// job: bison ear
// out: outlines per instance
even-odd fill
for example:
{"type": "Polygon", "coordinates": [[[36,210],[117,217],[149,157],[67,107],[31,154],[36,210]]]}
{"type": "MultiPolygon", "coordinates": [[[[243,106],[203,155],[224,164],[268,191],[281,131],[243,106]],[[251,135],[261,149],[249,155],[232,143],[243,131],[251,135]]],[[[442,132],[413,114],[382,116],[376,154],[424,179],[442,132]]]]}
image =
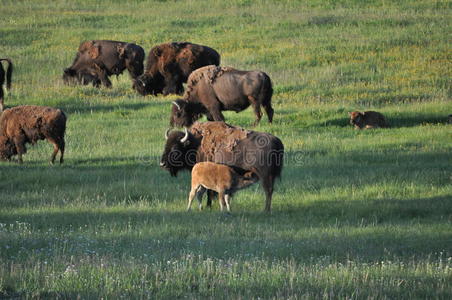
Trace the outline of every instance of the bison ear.
{"type": "Polygon", "coordinates": [[[121,59],[125,58],[125,53],[126,55],[125,49],[126,48],[120,45],[117,46],[117,51],[119,55],[120,60],[121,59]]]}

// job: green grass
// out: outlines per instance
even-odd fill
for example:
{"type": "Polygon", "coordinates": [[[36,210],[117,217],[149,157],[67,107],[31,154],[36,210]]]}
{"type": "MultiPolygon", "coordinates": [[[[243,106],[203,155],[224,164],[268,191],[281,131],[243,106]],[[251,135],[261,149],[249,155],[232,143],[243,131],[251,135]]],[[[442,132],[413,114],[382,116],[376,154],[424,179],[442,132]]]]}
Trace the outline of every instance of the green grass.
{"type": "MultiPolygon", "coordinates": [[[[48,105],[62,108],[68,115],[66,163],[62,166],[48,166],[52,146],[44,141],[29,149],[22,165],[0,161],[0,298],[55,298],[110,299],[127,298],[318,299],[448,299],[452,298],[452,132],[446,116],[451,113],[452,59],[450,48],[452,2],[423,0],[409,1],[246,1],[35,1],[2,1],[0,12],[0,55],[14,60],[13,89],[4,99],[7,106],[26,104],[48,105]],[[210,46],[222,54],[222,64],[242,69],[258,69],[267,72],[274,82],[274,125],[268,125],[265,116],[255,130],[269,132],[281,138],[287,152],[281,181],[276,184],[272,215],[263,214],[264,196],[259,184],[238,193],[232,203],[232,215],[221,215],[216,202],[212,210],[185,212],[190,176],[186,171],[176,179],[158,167],[168,123],[170,103],[177,96],[141,97],[133,91],[127,74],[112,79],[113,89],[63,86],[62,70],[71,64],[80,41],[87,39],[111,39],[134,42],[148,50],[158,43],[185,40],[210,46]],[[346,119],[350,110],[378,110],[386,116],[393,128],[368,131],[354,131],[346,119]]],[[[255,119],[250,108],[239,114],[225,112],[228,123],[249,128],[255,119]]]]}

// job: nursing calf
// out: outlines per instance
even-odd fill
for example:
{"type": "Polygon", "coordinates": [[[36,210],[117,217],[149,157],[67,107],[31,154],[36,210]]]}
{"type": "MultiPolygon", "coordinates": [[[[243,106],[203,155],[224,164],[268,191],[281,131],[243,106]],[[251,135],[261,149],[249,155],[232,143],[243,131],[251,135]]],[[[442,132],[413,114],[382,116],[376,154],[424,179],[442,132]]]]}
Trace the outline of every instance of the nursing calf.
{"type": "Polygon", "coordinates": [[[252,172],[249,171],[239,172],[226,165],[209,162],[201,162],[194,165],[192,170],[191,191],[190,191],[187,210],[190,210],[193,199],[197,194],[200,210],[202,207],[202,196],[207,189],[212,190],[217,192],[219,197],[220,208],[223,212],[224,205],[228,211],[230,211],[230,202],[234,193],[239,190],[247,187],[258,181],[258,177],[252,172]]]}

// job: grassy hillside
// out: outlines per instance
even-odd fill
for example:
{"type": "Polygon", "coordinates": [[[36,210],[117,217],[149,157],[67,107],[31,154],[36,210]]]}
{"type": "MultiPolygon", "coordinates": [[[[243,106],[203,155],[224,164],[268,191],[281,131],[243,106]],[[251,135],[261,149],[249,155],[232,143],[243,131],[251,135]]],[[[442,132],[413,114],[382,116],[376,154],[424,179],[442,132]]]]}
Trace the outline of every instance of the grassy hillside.
{"type": "MultiPolygon", "coordinates": [[[[452,111],[451,1],[401,1],[346,0],[334,1],[54,1],[4,1],[0,4],[0,56],[14,60],[13,89],[4,99],[7,106],[26,104],[48,105],[62,108],[68,115],[66,162],[63,166],[48,166],[52,145],[43,141],[28,150],[23,165],[0,161],[0,297],[109,299],[126,298],[278,298],[283,299],[318,298],[389,299],[412,298],[452,299],[452,125],[445,124],[452,111]],[[62,84],[63,69],[71,64],[80,41],[94,39],[111,39],[138,43],[147,51],[154,45],[171,41],[188,41],[210,46],[222,54],[222,64],[242,69],[258,69],[269,73],[274,85],[274,125],[269,125],[265,116],[255,130],[269,132],[281,138],[287,153],[281,182],[277,182],[272,215],[263,214],[264,196],[259,184],[238,193],[232,203],[232,215],[221,215],[215,202],[213,210],[185,212],[190,176],[186,171],[176,179],[158,167],[169,119],[170,104],[177,96],[141,97],[133,91],[127,73],[112,79],[113,88],[72,87],[62,84]],[[348,123],[348,112],[354,110],[376,110],[384,113],[393,128],[356,132],[348,123]]],[[[242,113],[224,113],[229,123],[250,129],[255,117],[250,108],[242,113]]]]}

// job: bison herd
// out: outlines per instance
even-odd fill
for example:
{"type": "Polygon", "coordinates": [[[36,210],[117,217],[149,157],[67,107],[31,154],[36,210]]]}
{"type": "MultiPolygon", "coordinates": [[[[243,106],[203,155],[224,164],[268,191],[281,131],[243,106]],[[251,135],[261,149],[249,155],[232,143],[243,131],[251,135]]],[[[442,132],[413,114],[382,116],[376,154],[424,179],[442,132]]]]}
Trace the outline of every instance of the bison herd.
{"type": "MultiPolygon", "coordinates": [[[[220,54],[210,47],[184,42],[163,43],[154,47],[148,53],[146,69],[143,64],[145,56],[143,48],[136,44],[109,40],[92,40],[81,43],[71,66],[63,70],[63,81],[67,84],[75,84],[111,87],[110,75],[121,75],[127,69],[132,81],[132,88],[142,95],[173,94],[184,95],[180,99],[173,101],[170,113],[170,125],[184,128],[184,132],[167,130],[165,136],[166,142],[159,166],[175,177],[180,170],[192,170],[192,181],[187,210],[197,194],[200,208],[203,192],[208,191],[207,206],[211,205],[212,196],[217,192],[221,210],[225,207],[229,212],[231,198],[234,192],[259,181],[265,193],[265,211],[270,212],[275,179],[279,177],[283,168],[284,146],[280,139],[268,133],[258,132],[226,124],[222,111],[242,111],[252,105],[256,118],[254,124],[258,124],[262,116],[261,106],[272,123],[274,111],[271,104],[273,91],[271,79],[265,72],[238,70],[234,68],[220,66],[220,54]],[[208,122],[195,122],[203,115],[207,117],[208,122]],[[185,94],[183,83],[187,83],[185,94]]],[[[25,105],[4,110],[4,98],[3,85],[6,79],[7,90],[11,88],[13,66],[10,59],[0,59],[0,159],[9,160],[16,155],[20,164],[28,142],[34,144],[39,140],[47,139],[54,147],[50,161],[53,162],[60,151],[60,164],[64,162],[66,115],[62,110],[49,107],[25,105]],[[2,60],[8,63],[6,74],[1,64],[2,60]]],[[[356,129],[384,127],[389,126],[383,115],[375,111],[358,112],[350,112],[350,122],[356,129]]]]}

